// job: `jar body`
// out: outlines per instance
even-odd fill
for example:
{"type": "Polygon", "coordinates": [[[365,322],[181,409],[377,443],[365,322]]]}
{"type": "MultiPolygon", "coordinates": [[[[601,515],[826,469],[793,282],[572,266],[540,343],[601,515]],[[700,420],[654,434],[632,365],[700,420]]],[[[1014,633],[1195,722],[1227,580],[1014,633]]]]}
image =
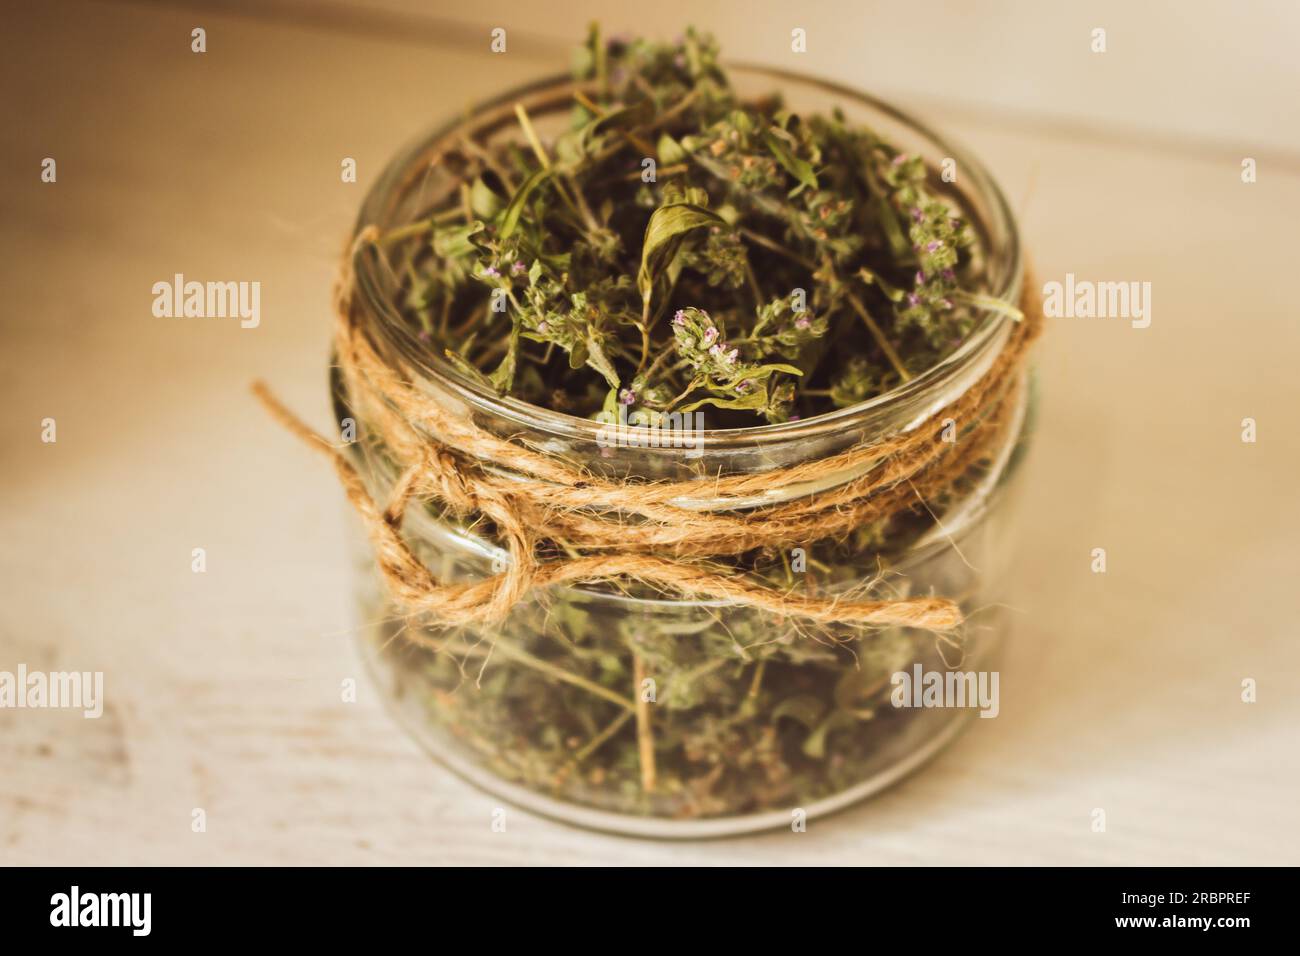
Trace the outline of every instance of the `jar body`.
{"type": "MultiPolygon", "coordinates": [[[[888,573],[873,592],[881,596],[930,593],[958,596],[968,621],[959,637],[906,628],[805,630],[756,609],[692,601],[650,600],[566,588],[519,607],[499,626],[448,631],[424,626],[391,604],[358,524],[362,617],[361,650],[398,720],[441,763],[483,789],[527,810],[595,829],[658,838],[702,838],[790,826],[864,799],[900,779],[940,751],[977,712],[997,715],[997,697],[924,707],[911,689],[920,675],[973,675],[978,687],[994,673],[1007,629],[1008,578],[1004,574],[1016,509],[1012,461],[980,517],[955,539],[932,545],[888,573]],[[656,771],[653,789],[644,787],[636,698],[646,700],[656,771]]],[[[491,571],[492,559],[466,549],[459,530],[424,526],[408,537],[441,581],[474,580],[491,571]]],[[[880,576],[876,559],[864,556],[858,564],[837,569],[864,584],[880,576]]]]}
{"type": "MultiPolygon", "coordinates": [[[[554,587],[521,603],[499,625],[446,629],[393,606],[360,532],[362,651],[399,719],[437,759],[484,789],[538,813],[599,829],[663,838],[706,837],[795,824],[877,792],[930,758],[977,712],[997,712],[986,693],[1003,636],[1014,478],[1024,445],[1031,392],[1023,377],[998,402],[999,439],[944,501],[919,502],[917,521],[881,540],[866,529],[844,540],[784,546],[765,556],[768,582],[807,593],[883,599],[934,594],[958,600],[968,621],[956,635],[899,627],[815,626],[755,608],[608,586],[554,587]],[[929,706],[920,685],[925,675],[964,674],[975,698],[929,706]]],[[[607,447],[588,425],[475,391],[420,355],[420,347],[386,308],[385,271],[358,261],[359,282],[393,363],[417,371],[426,395],[485,431],[518,440],[600,474],[651,480],[762,473],[824,458],[914,427],[955,400],[987,371],[1008,338],[1007,323],[991,319],[939,368],[871,403],[799,423],[704,434],[699,446],[682,448],[607,447]]],[[[934,166],[959,155],[962,186],[935,185],[962,208],[980,236],[989,293],[1017,295],[1021,278],[1018,248],[1004,200],[977,164],[885,105],[839,88],[774,73],[740,70],[737,75],[759,93],[778,87],[795,110],[843,109],[934,166]]],[[[439,583],[475,581],[499,571],[509,556],[468,522],[433,506],[407,508],[401,534],[439,583]]],[[[393,228],[420,216],[422,197],[436,190],[439,131],[397,159],[374,189],[358,224],[393,228]]],[[[367,425],[368,411],[336,369],[333,385],[338,418],[356,423],[353,459],[376,501],[385,501],[398,475],[367,425]]],[[[853,479],[880,462],[854,473],[826,476],[819,487],[774,485],[751,500],[720,502],[701,495],[679,502],[683,509],[734,511],[791,501],[853,479]]],[[[548,101],[568,102],[559,82],[512,92],[476,111],[488,125],[515,99],[529,98],[542,130],[548,101]]]]}

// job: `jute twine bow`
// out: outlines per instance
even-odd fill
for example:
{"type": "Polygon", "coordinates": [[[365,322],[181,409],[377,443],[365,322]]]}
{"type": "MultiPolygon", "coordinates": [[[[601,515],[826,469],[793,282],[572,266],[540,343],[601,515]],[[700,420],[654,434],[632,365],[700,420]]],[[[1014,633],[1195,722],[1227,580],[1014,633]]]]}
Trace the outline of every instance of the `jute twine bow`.
{"type": "MultiPolygon", "coordinates": [[[[611,480],[514,439],[497,437],[414,386],[415,375],[380,357],[357,320],[351,249],[344,259],[335,293],[337,358],[353,411],[401,469],[382,508],[376,503],[346,449],[310,429],[257,381],[252,389],[276,419],[332,461],[347,494],[363,521],[392,597],[404,610],[445,626],[498,623],[532,593],[555,586],[634,580],[668,593],[726,601],[815,622],[951,630],[963,621],[958,603],[938,596],[869,601],[844,596],[812,596],[759,583],[709,561],[761,548],[777,549],[841,537],[854,529],[912,509],[947,490],[1005,441],[1018,397],[1027,350],[1042,328],[1041,301],[1027,275],[1022,290],[1023,321],[1016,323],[988,371],[954,401],[911,430],[853,447],[834,455],[760,473],[681,481],[611,480]],[[440,500],[457,517],[481,516],[491,522],[510,559],[503,571],[469,583],[440,582],[411,550],[400,530],[410,500],[440,500]],[[794,501],[742,511],[687,511],[672,502],[685,498],[740,499],[769,490],[864,470],[858,477],[794,501]],[[955,442],[939,440],[946,420],[974,424],[955,442]],[[539,544],[563,540],[567,555],[539,560],[539,544]]],[[[372,226],[357,237],[357,248],[378,238],[372,226]]]]}

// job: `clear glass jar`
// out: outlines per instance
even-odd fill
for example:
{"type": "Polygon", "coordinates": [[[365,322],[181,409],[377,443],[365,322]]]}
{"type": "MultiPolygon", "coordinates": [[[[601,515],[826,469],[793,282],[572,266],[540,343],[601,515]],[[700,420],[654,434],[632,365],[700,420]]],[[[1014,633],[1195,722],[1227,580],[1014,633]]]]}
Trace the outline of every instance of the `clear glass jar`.
{"type": "MultiPolygon", "coordinates": [[[[899,671],[991,670],[1003,632],[1008,486],[1023,448],[1030,388],[1019,387],[1003,442],[931,522],[903,539],[836,547],[806,546],[807,571],[826,595],[874,580],[872,595],[938,594],[959,600],[968,619],[957,636],[900,628],[863,630],[834,624],[820,641],[757,609],[712,601],[674,600],[601,586],[561,588],[519,606],[500,627],[440,631],[391,607],[367,544],[361,548],[363,651],[401,722],[446,766],[501,798],[544,815],[602,830],[664,838],[710,837],[780,826],[838,809],[882,789],[925,762],[957,734],[971,708],[893,708],[891,676],[899,671]],[[639,735],[635,701],[646,677],[655,688],[647,740],[639,735]],[[641,760],[649,745],[659,771],[652,790],[643,787],[641,760]]],[[[908,383],[863,404],[786,424],[703,432],[703,449],[608,447],[598,423],[538,408],[482,389],[430,354],[394,308],[397,267],[379,246],[363,245],[353,259],[361,321],[379,353],[413,372],[421,389],[467,420],[502,437],[517,437],[604,475],[666,479],[763,472],[823,457],[915,426],[961,394],[988,369],[1008,339],[1011,320],[990,311],[953,355],[908,383]]],[[[1023,278],[1018,239],[1005,199],[978,163],[903,114],[855,91],[770,70],[734,67],[731,78],[743,96],[779,91],[795,111],[840,110],[938,171],[944,158],[957,160],[958,183],[931,185],[964,210],[978,236],[988,294],[1015,301],[1023,278]]],[[[468,127],[490,135],[509,135],[514,102],[524,101],[541,134],[563,122],[575,83],[554,78],[504,94],[424,138],[396,158],[368,196],[356,225],[388,232],[417,220],[455,179],[440,163],[441,143],[468,127]]],[[[402,533],[439,581],[468,581],[491,573],[509,559],[505,551],[436,509],[411,506],[402,533]]],[[[359,432],[351,453],[377,501],[385,500],[396,476],[335,370],[333,385],[338,419],[355,418],[359,432]]],[[[753,501],[712,501],[707,493],[677,502],[683,509],[739,509],[788,501],[857,476],[838,474],[818,487],[774,485],[753,501]]]]}

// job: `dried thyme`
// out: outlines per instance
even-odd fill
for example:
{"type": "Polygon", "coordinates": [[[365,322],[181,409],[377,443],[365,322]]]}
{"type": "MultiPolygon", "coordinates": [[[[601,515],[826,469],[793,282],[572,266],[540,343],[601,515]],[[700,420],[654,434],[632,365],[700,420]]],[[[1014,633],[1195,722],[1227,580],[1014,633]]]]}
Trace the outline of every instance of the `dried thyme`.
{"type": "Polygon", "coordinates": [[[481,144],[467,138],[457,157],[461,184],[429,218],[387,238],[421,241],[407,261],[405,307],[431,349],[447,356],[464,375],[532,404],[590,418],[625,408],[631,420],[654,424],[665,412],[709,408],[711,427],[739,427],[804,417],[863,401],[930,367],[968,334],[975,320],[980,266],[970,226],[928,180],[927,166],[837,113],[800,116],[784,108],[778,96],[745,102],[732,90],[712,38],[689,30],[679,43],[604,42],[595,28],[578,56],[574,97],[568,127],[544,143],[524,107],[515,107],[519,134],[512,143],[481,144]]]}

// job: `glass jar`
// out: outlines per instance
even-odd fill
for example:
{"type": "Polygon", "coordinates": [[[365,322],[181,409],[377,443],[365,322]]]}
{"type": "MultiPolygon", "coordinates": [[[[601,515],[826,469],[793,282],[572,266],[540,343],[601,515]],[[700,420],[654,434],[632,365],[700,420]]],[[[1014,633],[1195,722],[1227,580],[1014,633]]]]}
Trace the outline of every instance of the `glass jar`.
{"type": "MultiPolygon", "coordinates": [[[[894,707],[894,674],[992,670],[1005,623],[1008,486],[1023,448],[1030,394],[1023,373],[997,446],[959,488],[902,536],[827,546],[815,541],[780,559],[825,595],[868,586],[875,597],[937,594],[958,600],[968,619],[958,634],[832,625],[816,634],[755,608],[596,585],[555,589],[519,605],[500,626],[442,630],[391,606],[367,545],[362,551],[363,652],[400,720],[440,762],[496,796],[547,816],[607,831],[664,838],[710,837],[781,826],[836,810],[882,789],[925,762],[957,734],[971,707],[894,707]]],[[[701,448],[611,447],[597,423],[500,397],[468,380],[427,350],[394,307],[401,264],[384,245],[359,244],[354,256],[356,318],[380,355],[407,370],[422,391],[468,422],[610,476],[681,480],[721,474],[760,473],[826,457],[916,426],[965,392],[990,366],[1007,341],[1012,320],[990,311],[952,355],[913,380],[863,404],[785,424],[702,432],[701,448]]],[[[731,79],[742,96],[779,91],[794,111],[843,110],[848,120],[870,126],[893,146],[926,159],[934,190],[965,211],[978,237],[987,294],[1017,301],[1023,272],[1017,234],[1004,198],[978,163],[897,110],[855,91],[770,70],[735,67],[731,79]],[[937,173],[945,159],[957,160],[958,183],[943,183],[937,173]]],[[[504,94],[414,144],[389,166],[367,198],[357,224],[387,233],[419,220],[456,179],[442,164],[443,143],[467,129],[488,137],[510,135],[514,103],[524,101],[541,135],[563,123],[575,82],[556,78],[504,94]]],[[[475,580],[502,568],[508,552],[437,508],[410,506],[401,533],[440,582],[475,580]]],[[[338,418],[357,423],[351,456],[376,501],[385,501],[397,475],[335,368],[333,387],[338,418]]],[[[875,463],[795,487],[778,482],[750,500],[714,500],[706,490],[674,502],[685,510],[737,510],[794,500],[852,479],[875,463]]]]}

